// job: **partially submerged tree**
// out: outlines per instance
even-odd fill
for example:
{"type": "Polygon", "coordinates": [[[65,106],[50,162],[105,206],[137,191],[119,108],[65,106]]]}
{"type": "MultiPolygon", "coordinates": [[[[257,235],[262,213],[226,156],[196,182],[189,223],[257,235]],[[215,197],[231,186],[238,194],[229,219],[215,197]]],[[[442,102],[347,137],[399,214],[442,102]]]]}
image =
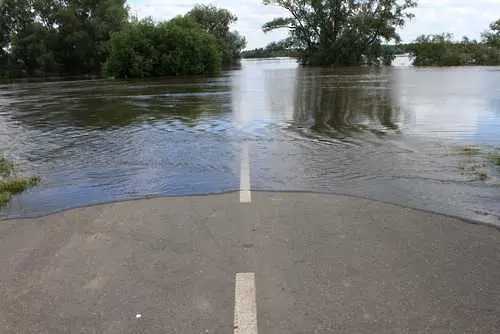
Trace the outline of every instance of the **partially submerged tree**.
{"type": "Polygon", "coordinates": [[[139,77],[206,73],[217,72],[221,64],[230,65],[240,58],[241,51],[246,45],[245,39],[236,32],[230,30],[230,25],[238,19],[227,10],[209,6],[197,6],[186,15],[167,22],[156,24],[149,20],[139,22],[136,18],[130,20],[126,0],[0,0],[0,76],[14,77],[27,76],[75,76],[100,75],[104,64],[106,74],[118,77],[139,77]]]}
{"type": "Polygon", "coordinates": [[[444,34],[424,35],[419,36],[414,42],[409,45],[409,50],[415,66],[452,66],[475,65],[483,65],[487,66],[500,64],[500,48],[496,47],[486,39],[481,42],[464,37],[460,41],[454,40],[453,35],[449,33],[442,33],[444,34]]]}
{"type": "Polygon", "coordinates": [[[109,39],[112,33],[119,30],[127,23],[128,11],[124,0],[107,0],[101,1],[87,0],[5,0],[0,2],[0,49],[8,48],[10,52],[10,60],[14,71],[30,76],[37,75],[83,75],[99,73],[106,56],[105,44],[109,39]]]}
{"type": "Polygon", "coordinates": [[[238,18],[226,9],[218,8],[212,5],[197,5],[185,15],[196,22],[207,32],[213,35],[217,39],[222,58],[222,65],[231,65],[240,59],[241,51],[246,47],[246,40],[238,32],[230,30],[230,26],[237,21],[238,18]]]}
{"type": "Polygon", "coordinates": [[[382,43],[390,41],[401,41],[396,29],[403,27],[406,21],[414,16],[409,10],[416,6],[416,0],[272,0],[264,0],[265,5],[275,5],[286,9],[290,16],[277,18],[263,25],[264,32],[282,28],[289,29],[290,37],[294,47],[300,50],[300,58],[303,64],[324,66],[329,65],[358,65],[364,63],[378,63],[384,54],[382,43]]]}
{"type": "Polygon", "coordinates": [[[269,43],[265,48],[258,48],[251,50],[246,50],[241,53],[243,58],[263,58],[286,57],[296,57],[295,52],[296,51],[291,48],[290,41],[286,40],[281,40],[283,41],[269,43]]]}
{"type": "Polygon", "coordinates": [[[173,75],[200,74],[213,73],[218,71],[220,66],[220,55],[215,37],[205,31],[197,24],[188,18],[182,17],[177,17],[168,22],[155,23],[150,19],[132,22],[124,29],[113,34],[109,44],[109,56],[105,65],[105,71],[107,75],[119,78],[133,78],[156,77],[173,75]]]}

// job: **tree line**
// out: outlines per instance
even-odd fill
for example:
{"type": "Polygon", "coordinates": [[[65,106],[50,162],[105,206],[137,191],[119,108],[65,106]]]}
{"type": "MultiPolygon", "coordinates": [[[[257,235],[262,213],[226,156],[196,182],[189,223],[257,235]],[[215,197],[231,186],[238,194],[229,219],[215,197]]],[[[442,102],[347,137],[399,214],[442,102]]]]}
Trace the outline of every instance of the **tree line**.
{"type": "MultiPolygon", "coordinates": [[[[192,74],[216,73],[222,66],[231,65],[238,61],[246,44],[245,38],[229,28],[238,19],[230,11],[210,5],[197,5],[186,14],[164,22],[155,22],[150,19],[140,20],[131,16],[125,0],[3,0],[0,4],[0,76],[8,77],[39,76],[107,76],[124,78],[192,74]]],[[[414,0],[264,0],[264,4],[283,7],[290,15],[276,18],[262,26],[265,32],[286,28],[289,33],[287,38],[263,48],[243,52],[243,57],[261,57],[292,56],[299,59],[302,64],[316,66],[345,66],[390,64],[397,53],[409,52],[415,65],[500,65],[500,20],[491,24],[479,42],[466,38],[456,43],[450,34],[420,36],[414,43],[402,44],[398,32],[414,15],[411,10],[418,4],[414,0]]]]}
{"type": "Polygon", "coordinates": [[[425,35],[421,35],[414,41],[410,43],[404,43],[392,45],[385,45],[389,53],[396,55],[409,55],[412,60],[412,64],[416,66],[459,66],[470,65],[493,66],[500,65],[500,20],[490,24],[490,29],[483,33],[480,40],[471,39],[465,36],[460,40],[456,40],[453,34],[447,33],[425,35]]]}
{"type": "Polygon", "coordinates": [[[39,77],[56,76],[60,77],[107,76],[127,78],[171,75],[215,73],[223,66],[235,64],[240,57],[240,53],[246,44],[245,38],[235,31],[231,31],[230,27],[238,18],[227,10],[208,5],[197,5],[185,15],[163,22],[155,22],[149,18],[141,20],[131,16],[125,0],[4,0],[0,4],[0,77],[39,77]]]}
{"type": "Polygon", "coordinates": [[[287,44],[282,42],[272,42],[263,48],[257,48],[250,50],[246,50],[241,53],[242,58],[264,58],[287,57],[297,57],[297,51],[287,44]]]}
{"type": "Polygon", "coordinates": [[[475,40],[464,37],[459,41],[455,41],[452,34],[448,33],[429,35],[423,35],[418,37],[415,42],[409,44],[406,48],[412,58],[412,61],[415,66],[449,66],[480,65],[487,66],[500,65],[500,19],[490,25],[490,29],[483,33],[480,41],[475,40]]]}

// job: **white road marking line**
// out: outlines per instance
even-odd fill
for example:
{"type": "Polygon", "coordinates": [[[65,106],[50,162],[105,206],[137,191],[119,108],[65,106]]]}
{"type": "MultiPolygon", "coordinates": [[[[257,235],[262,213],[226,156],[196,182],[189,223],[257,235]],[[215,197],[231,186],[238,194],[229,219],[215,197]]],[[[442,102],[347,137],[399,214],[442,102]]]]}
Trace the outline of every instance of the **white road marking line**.
{"type": "Polygon", "coordinates": [[[234,334],[258,334],[256,301],[255,280],[255,273],[237,273],[235,278],[236,282],[235,287],[235,300],[234,323],[234,334]]]}
{"type": "Polygon", "coordinates": [[[243,143],[242,146],[241,157],[240,180],[240,203],[251,203],[250,178],[249,155],[249,152],[247,143],[243,143]]]}

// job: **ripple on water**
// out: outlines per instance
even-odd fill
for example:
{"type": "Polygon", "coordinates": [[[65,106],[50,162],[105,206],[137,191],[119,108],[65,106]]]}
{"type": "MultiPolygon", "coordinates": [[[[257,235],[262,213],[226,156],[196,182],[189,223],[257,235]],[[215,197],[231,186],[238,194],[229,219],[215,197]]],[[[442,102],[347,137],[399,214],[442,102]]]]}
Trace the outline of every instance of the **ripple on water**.
{"type": "Polygon", "coordinates": [[[127,82],[101,80],[57,83],[31,83],[0,86],[0,151],[8,151],[26,171],[40,175],[43,181],[39,187],[17,198],[0,215],[38,214],[70,207],[157,194],[176,195],[212,193],[238,189],[241,142],[249,145],[252,189],[322,191],[371,198],[403,205],[473,218],[478,216],[499,217],[500,192],[492,169],[490,178],[485,182],[459,167],[468,157],[450,154],[450,147],[457,145],[480,144],[499,145],[500,121],[498,91],[500,82],[493,72],[458,69],[454,71],[401,69],[317,69],[299,68],[292,61],[244,62],[242,69],[225,73],[219,78],[177,78],[166,80],[127,82]]]}

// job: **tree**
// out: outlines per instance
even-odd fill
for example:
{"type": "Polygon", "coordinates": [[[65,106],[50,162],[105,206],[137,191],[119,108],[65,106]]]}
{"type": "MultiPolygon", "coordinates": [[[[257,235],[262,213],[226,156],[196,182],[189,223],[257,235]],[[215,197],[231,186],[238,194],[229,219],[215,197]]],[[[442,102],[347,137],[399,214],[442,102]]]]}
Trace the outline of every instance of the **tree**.
{"type": "Polygon", "coordinates": [[[197,6],[187,15],[176,18],[170,21],[157,24],[149,20],[129,19],[126,0],[0,0],[0,76],[78,76],[99,75],[103,73],[103,65],[106,65],[105,72],[116,77],[139,77],[186,74],[196,74],[217,72],[222,63],[231,64],[239,58],[241,50],[246,46],[245,39],[236,32],[230,30],[230,25],[238,19],[228,11],[211,6],[197,6]]]}
{"type": "Polygon", "coordinates": [[[411,19],[414,15],[407,10],[416,6],[416,0],[367,0],[363,1],[353,0],[264,0],[264,4],[282,7],[289,12],[290,16],[277,18],[264,24],[263,28],[264,32],[282,28],[290,29],[290,37],[295,47],[300,50],[300,58],[303,64],[324,66],[329,65],[357,65],[365,62],[370,63],[378,63],[381,56],[386,56],[381,46],[383,41],[401,41],[396,29],[403,27],[407,19],[411,19]]]}
{"type": "Polygon", "coordinates": [[[222,9],[211,5],[196,5],[192,10],[188,12],[186,16],[193,19],[196,22],[207,32],[213,35],[217,39],[222,58],[222,65],[231,65],[240,59],[241,51],[246,47],[246,40],[237,31],[230,31],[230,25],[236,22],[238,18],[226,9],[222,9]]]}
{"type": "Polygon", "coordinates": [[[482,34],[483,40],[487,45],[500,49],[500,19],[490,24],[490,30],[485,32],[482,34]]]}
{"type": "Polygon", "coordinates": [[[295,57],[295,51],[289,47],[291,46],[288,40],[284,40],[277,42],[272,42],[264,48],[259,48],[251,50],[244,51],[241,53],[243,58],[263,58],[286,57],[295,57]]]}
{"type": "Polygon", "coordinates": [[[9,53],[9,60],[15,70],[26,75],[44,75],[48,74],[63,75],[82,75],[99,73],[102,64],[106,57],[105,45],[114,31],[120,30],[127,21],[128,11],[124,0],[6,0],[0,4],[0,49],[9,53]]]}
{"type": "Polygon", "coordinates": [[[68,0],[60,2],[54,1],[53,10],[47,14],[46,19],[55,23],[58,27],[58,41],[56,57],[66,75],[78,75],[96,73],[100,73],[101,66],[106,58],[105,44],[110,38],[112,33],[120,30],[127,23],[128,11],[125,0],[68,0]]]}
{"type": "Polygon", "coordinates": [[[483,65],[487,66],[500,64],[500,50],[491,46],[487,43],[479,43],[464,36],[461,41],[455,41],[452,34],[447,33],[442,34],[426,35],[419,36],[409,47],[414,66],[452,66],[475,65],[483,65]]]}
{"type": "Polygon", "coordinates": [[[218,71],[220,66],[220,55],[216,39],[205,31],[197,24],[188,18],[178,17],[170,21],[156,24],[150,19],[132,22],[124,29],[113,34],[109,43],[109,56],[105,65],[105,71],[107,75],[122,78],[137,78],[174,75],[199,74],[213,73],[218,71]]]}

